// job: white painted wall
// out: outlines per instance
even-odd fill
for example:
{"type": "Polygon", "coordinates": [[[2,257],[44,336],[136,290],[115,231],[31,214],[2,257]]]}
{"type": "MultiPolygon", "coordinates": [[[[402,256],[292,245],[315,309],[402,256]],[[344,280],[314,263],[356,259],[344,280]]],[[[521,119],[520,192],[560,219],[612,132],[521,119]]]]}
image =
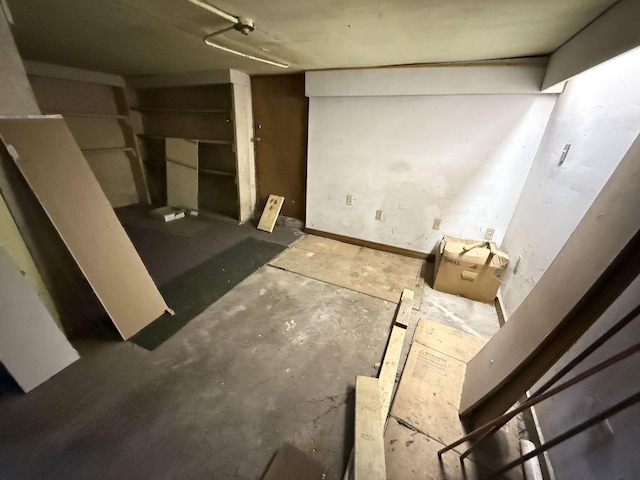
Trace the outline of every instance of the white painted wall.
{"type": "MultiPolygon", "coordinates": [[[[430,253],[443,234],[482,239],[487,228],[495,228],[495,241],[501,243],[555,102],[556,95],[446,95],[347,97],[310,97],[306,227],[379,243],[430,253]],[[431,230],[435,218],[442,219],[441,230],[431,230]],[[382,222],[374,219],[378,208],[385,213],[382,222]],[[346,205],[346,195],[353,195],[353,206],[346,205]]],[[[468,75],[464,68],[457,68],[455,75],[468,75]]]]}
{"type": "Polygon", "coordinates": [[[640,48],[586,72],[570,80],[565,91],[558,99],[504,240],[503,247],[510,253],[512,262],[501,294],[508,314],[513,313],[543,274],[569,237],[640,131],[640,48]],[[558,166],[558,159],[566,143],[572,144],[563,166],[558,166]],[[518,257],[522,258],[516,275],[512,273],[518,257]]]}

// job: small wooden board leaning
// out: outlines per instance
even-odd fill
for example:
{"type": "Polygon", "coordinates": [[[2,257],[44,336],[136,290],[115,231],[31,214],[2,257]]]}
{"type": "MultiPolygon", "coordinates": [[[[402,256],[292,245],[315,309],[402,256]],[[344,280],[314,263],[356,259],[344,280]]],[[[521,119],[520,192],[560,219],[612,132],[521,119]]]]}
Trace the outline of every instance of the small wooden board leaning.
{"type": "Polygon", "coordinates": [[[284,202],[285,198],[281,196],[273,195],[270,194],[257,227],[260,230],[266,231],[270,233],[272,232],[284,202]]]}

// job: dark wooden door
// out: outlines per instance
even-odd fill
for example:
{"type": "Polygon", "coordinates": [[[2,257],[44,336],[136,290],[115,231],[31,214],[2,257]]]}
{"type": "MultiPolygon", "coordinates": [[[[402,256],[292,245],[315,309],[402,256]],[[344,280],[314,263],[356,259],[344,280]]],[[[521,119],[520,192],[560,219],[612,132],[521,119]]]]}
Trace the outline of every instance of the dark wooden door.
{"type": "Polygon", "coordinates": [[[305,209],[307,136],[308,101],[305,95],[304,74],[261,76],[251,78],[253,109],[255,133],[256,162],[259,206],[260,212],[265,204],[269,194],[284,196],[285,200],[281,214],[304,221],[305,209]]]}

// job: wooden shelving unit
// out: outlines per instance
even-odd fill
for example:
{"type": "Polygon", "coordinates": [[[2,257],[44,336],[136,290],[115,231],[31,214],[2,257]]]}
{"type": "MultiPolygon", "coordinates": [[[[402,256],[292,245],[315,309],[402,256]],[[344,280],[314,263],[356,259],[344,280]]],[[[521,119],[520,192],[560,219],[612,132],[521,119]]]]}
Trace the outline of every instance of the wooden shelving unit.
{"type": "Polygon", "coordinates": [[[129,122],[130,120],[128,115],[118,114],[101,114],[97,113],[77,112],[63,112],[43,111],[43,114],[61,114],[66,117],[77,118],[107,119],[115,119],[124,121],[129,122]]]}
{"type": "Polygon", "coordinates": [[[132,127],[131,114],[125,91],[126,85],[122,77],[55,66],[28,62],[27,67],[29,79],[40,108],[44,114],[59,114],[64,117],[75,139],[107,197],[114,208],[137,203],[151,203],[135,134],[132,127]]]}
{"type": "Polygon", "coordinates": [[[129,152],[135,156],[136,156],[135,149],[131,147],[106,147],[104,148],[82,148],[81,151],[85,153],[97,153],[118,152],[129,152]]]}
{"type": "MultiPolygon", "coordinates": [[[[141,88],[136,90],[138,104],[132,109],[141,115],[145,133],[139,136],[145,143],[147,152],[151,152],[144,160],[149,176],[155,176],[155,202],[167,201],[170,205],[177,198],[188,204],[195,204],[201,213],[211,212],[239,219],[239,210],[234,122],[233,93],[231,84],[141,88]],[[168,142],[178,145],[182,140],[197,145],[193,150],[186,145],[171,147],[174,152],[182,152],[183,158],[179,160],[167,157],[168,142]],[[197,175],[192,175],[188,170],[196,165],[197,175]],[[177,193],[177,184],[182,188],[182,192],[177,193]],[[164,187],[169,193],[160,193],[164,187]]],[[[172,205],[172,206],[193,208],[192,205],[172,205]]]]}
{"type": "Polygon", "coordinates": [[[228,176],[236,178],[235,177],[235,173],[231,172],[223,171],[219,170],[209,169],[200,168],[199,171],[200,173],[208,175],[228,176]]]}
{"type": "Polygon", "coordinates": [[[229,115],[233,113],[230,109],[202,109],[170,108],[134,108],[131,110],[138,111],[144,113],[191,113],[214,114],[227,114],[229,115]]]}

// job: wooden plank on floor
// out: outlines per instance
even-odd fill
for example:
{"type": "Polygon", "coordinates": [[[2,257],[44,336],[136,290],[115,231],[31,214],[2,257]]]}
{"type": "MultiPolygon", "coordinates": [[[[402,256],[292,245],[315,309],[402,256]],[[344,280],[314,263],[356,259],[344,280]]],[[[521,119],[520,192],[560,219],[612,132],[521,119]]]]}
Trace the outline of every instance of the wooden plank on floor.
{"type": "MultiPolygon", "coordinates": [[[[378,378],[379,382],[380,400],[381,408],[380,410],[383,428],[386,423],[399,365],[406,332],[406,328],[410,320],[413,302],[413,290],[404,289],[402,294],[400,303],[385,352],[383,361],[378,378]]],[[[344,480],[353,479],[353,470],[354,454],[352,450],[344,476],[344,480]]]]}
{"type": "Polygon", "coordinates": [[[393,392],[400,359],[405,337],[406,329],[396,325],[394,325],[392,329],[384,359],[379,375],[380,389],[381,414],[383,423],[386,422],[393,392]]]}
{"type": "Polygon", "coordinates": [[[404,289],[402,293],[399,309],[398,313],[395,320],[395,324],[407,328],[411,318],[411,311],[413,307],[414,292],[408,289],[404,289]]]}
{"type": "Polygon", "coordinates": [[[33,117],[29,118],[0,118],[0,135],[5,146],[32,190],[123,338],[127,339],[163,314],[168,308],[142,261],[114,212],[63,119],[52,117],[33,117]]]}
{"type": "Polygon", "coordinates": [[[394,388],[406,332],[406,328],[410,320],[413,302],[413,291],[405,289],[403,292],[398,310],[385,353],[379,376],[379,382],[382,420],[385,424],[387,418],[394,388]]]}
{"type": "MultiPolygon", "coordinates": [[[[466,433],[457,411],[465,372],[465,363],[414,341],[412,345],[394,401],[391,412],[392,416],[443,445],[450,443],[466,433]]],[[[487,468],[495,469],[519,456],[519,445],[516,431],[512,422],[499,431],[477,451],[472,454],[472,459],[487,468]]],[[[515,469],[508,478],[521,478],[515,469]]],[[[464,443],[456,451],[460,452],[467,448],[464,443]]]]}
{"type": "Polygon", "coordinates": [[[386,471],[384,455],[383,424],[381,417],[381,411],[379,387],[378,379],[362,376],[356,376],[355,419],[354,471],[354,480],[386,480],[386,471]]]}
{"type": "Polygon", "coordinates": [[[2,332],[0,336],[0,361],[22,389],[27,392],[33,389],[77,360],[79,356],[67,340],[41,301],[36,292],[17,267],[6,250],[0,246],[0,304],[2,308],[2,332]]]}
{"type": "Polygon", "coordinates": [[[333,240],[308,235],[293,247],[289,248],[285,253],[269,263],[273,266],[325,282],[396,303],[404,289],[414,290],[414,305],[419,306],[422,293],[420,274],[424,261],[395,254],[345,245],[333,240]]]}
{"type": "Polygon", "coordinates": [[[266,231],[270,233],[273,231],[279,214],[284,202],[284,197],[270,194],[257,227],[260,230],[266,231]]]}
{"type": "Polygon", "coordinates": [[[394,418],[390,418],[385,434],[385,451],[387,480],[478,480],[483,478],[481,474],[487,475],[488,471],[469,460],[465,461],[463,468],[457,456],[453,453],[442,456],[442,461],[438,460],[437,451],[442,448],[442,444],[421,433],[404,426],[394,418]]]}
{"type": "Polygon", "coordinates": [[[440,352],[466,363],[480,351],[486,342],[486,340],[451,327],[435,322],[424,319],[419,321],[413,341],[440,352]]]}

